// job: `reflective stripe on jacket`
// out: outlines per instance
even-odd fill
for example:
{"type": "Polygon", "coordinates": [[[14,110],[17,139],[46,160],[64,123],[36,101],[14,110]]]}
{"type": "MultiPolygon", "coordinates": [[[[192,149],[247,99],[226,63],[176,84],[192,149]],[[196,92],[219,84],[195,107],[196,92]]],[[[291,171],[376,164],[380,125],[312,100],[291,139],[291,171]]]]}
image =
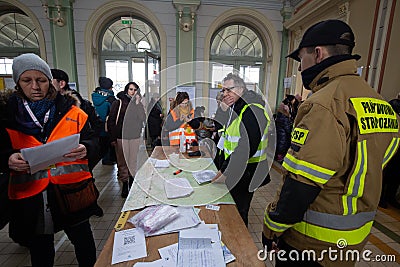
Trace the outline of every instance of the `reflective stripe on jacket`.
{"type": "MultiPolygon", "coordinates": [[[[77,160],[66,162],[61,162],[51,166],[47,169],[39,171],[33,174],[12,171],[10,175],[9,192],[8,192],[10,199],[23,199],[37,194],[43,191],[48,186],[49,182],[56,184],[65,184],[79,182],[83,180],[91,178],[91,174],[89,171],[87,159],[77,159],[77,160]]],[[[56,126],[50,135],[47,142],[51,142],[70,135],[80,133],[87,120],[87,115],[75,106],[73,106],[65,115],[56,126]]],[[[7,129],[8,133],[10,137],[13,149],[19,150],[24,148],[28,148],[42,145],[44,144],[40,142],[34,137],[12,129],[7,129]]]]}
{"type": "Polygon", "coordinates": [[[252,163],[260,162],[266,159],[267,155],[266,154],[266,150],[268,142],[268,135],[267,137],[268,130],[268,126],[270,121],[267,113],[264,107],[260,104],[246,104],[242,109],[238,117],[234,119],[230,125],[226,129],[223,133],[224,141],[224,149],[223,147],[225,159],[227,159],[233,152],[238,145],[239,139],[241,138],[240,133],[240,125],[242,121],[243,114],[247,108],[251,106],[255,106],[263,110],[265,116],[267,120],[267,125],[264,130],[263,136],[262,136],[256,152],[250,158],[247,162],[252,163]]]}
{"type": "MultiPolygon", "coordinates": [[[[197,141],[196,134],[194,130],[192,128],[188,123],[183,123],[180,127],[175,130],[173,130],[169,132],[169,137],[170,145],[179,145],[180,143],[180,138],[179,140],[180,135],[184,134],[187,143],[191,143],[193,141],[197,141]]],[[[175,122],[178,119],[177,115],[174,110],[171,110],[170,114],[175,122]]],[[[194,110],[192,109],[190,113],[192,120],[194,117],[194,110]]]]}

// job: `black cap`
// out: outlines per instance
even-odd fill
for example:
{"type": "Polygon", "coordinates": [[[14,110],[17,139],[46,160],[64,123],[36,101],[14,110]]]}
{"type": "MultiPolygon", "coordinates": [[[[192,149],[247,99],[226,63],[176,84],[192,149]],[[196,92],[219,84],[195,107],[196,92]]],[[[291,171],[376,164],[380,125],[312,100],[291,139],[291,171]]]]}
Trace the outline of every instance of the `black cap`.
{"type": "Polygon", "coordinates": [[[307,29],[303,36],[298,48],[287,56],[297,61],[301,61],[298,56],[300,49],[304,47],[311,47],[321,45],[331,45],[340,44],[347,45],[353,48],[355,45],[354,38],[354,34],[351,29],[349,25],[344,22],[340,20],[325,20],[327,21],[322,21],[314,25],[307,29]],[[342,35],[349,32],[350,36],[345,38],[342,35]]]}
{"type": "Polygon", "coordinates": [[[62,70],[58,69],[51,69],[51,74],[52,72],[53,79],[62,80],[64,80],[68,85],[69,79],[69,78],[67,74],[67,73],[62,70]]]}
{"type": "Polygon", "coordinates": [[[99,84],[101,88],[106,89],[111,89],[113,85],[113,81],[110,79],[106,77],[99,77],[99,84]]]}

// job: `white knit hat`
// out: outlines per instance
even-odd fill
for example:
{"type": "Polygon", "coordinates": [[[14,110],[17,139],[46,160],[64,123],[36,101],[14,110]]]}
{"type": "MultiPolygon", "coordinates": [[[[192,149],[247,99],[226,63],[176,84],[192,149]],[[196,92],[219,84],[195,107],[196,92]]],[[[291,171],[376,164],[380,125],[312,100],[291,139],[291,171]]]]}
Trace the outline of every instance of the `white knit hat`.
{"type": "Polygon", "coordinates": [[[18,83],[20,77],[25,71],[32,70],[36,70],[41,72],[44,74],[51,80],[53,79],[52,76],[50,68],[46,62],[38,56],[36,54],[30,53],[26,53],[14,58],[12,66],[13,74],[13,79],[16,84],[18,83]]]}

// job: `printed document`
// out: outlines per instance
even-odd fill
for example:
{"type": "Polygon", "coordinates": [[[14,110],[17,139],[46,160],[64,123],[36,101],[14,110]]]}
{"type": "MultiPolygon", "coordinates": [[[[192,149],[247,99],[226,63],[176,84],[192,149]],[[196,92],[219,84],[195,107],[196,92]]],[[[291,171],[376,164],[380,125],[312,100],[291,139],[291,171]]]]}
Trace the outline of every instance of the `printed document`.
{"type": "Polygon", "coordinates": [[[213,251],[211,244],[211,239],[207,238],[179,238],[178,249],[178,260],[177,267],[216,267],[215,262],[213,251]]]}
{"type": "Polygon", "coordinates": [[[125,230],[115,232],[113,248],[112,257],[112,264],[113,264],[145,257],[147,256],[146,245],[144,233],[142,229],[138,228],[134,228],[125,230]]]}
{"type": "Polygon", "coordinates": [[[80,134],[75,134],[38,146],[29,148],[21,149],[21,152],[24,159],[29,163],[31,174],[33,174],[41,170],[49,168],[50,166],[60,162],[73,161],[76,159],[74,158],[67,158],[63,155],[70,153],[72,149],[78,148],[79,142],[80,134]]]}

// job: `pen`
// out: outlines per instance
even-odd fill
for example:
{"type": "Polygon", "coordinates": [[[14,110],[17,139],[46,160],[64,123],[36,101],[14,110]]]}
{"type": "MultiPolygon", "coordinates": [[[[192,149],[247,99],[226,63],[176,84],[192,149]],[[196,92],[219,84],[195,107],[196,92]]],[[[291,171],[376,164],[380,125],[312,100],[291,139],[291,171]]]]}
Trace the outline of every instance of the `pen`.
{"type": "Polygon", "coordinates": [[[182,170],[180,169],[176,171],[172,174],[176,175],[182,172],[182,170]]]}

